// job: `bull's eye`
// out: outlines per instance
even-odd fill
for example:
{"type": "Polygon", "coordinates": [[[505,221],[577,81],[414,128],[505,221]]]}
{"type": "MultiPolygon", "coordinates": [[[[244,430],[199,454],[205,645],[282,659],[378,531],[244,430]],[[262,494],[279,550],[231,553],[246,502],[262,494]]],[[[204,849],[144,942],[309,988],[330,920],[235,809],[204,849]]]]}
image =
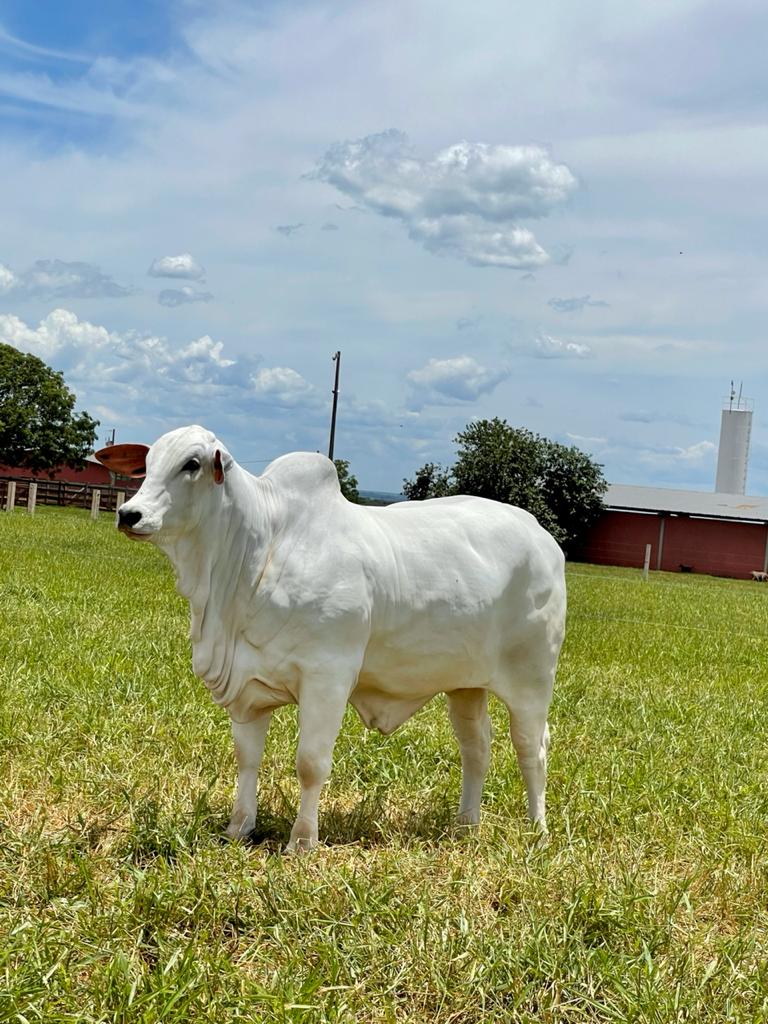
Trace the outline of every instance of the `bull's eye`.
{"type": "Polygon", "coordinates": [[[182,468],[182,472],[197,472],[200,468],[200,462],[194,458],[187,461],[182,468]]]}

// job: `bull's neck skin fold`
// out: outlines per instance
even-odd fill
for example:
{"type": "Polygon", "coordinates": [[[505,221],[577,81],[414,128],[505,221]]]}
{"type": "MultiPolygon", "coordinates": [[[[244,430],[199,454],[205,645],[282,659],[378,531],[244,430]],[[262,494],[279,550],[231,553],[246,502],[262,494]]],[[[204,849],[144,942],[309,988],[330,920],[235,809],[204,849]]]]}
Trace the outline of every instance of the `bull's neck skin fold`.
{"type": "Polygon", "coordinates": [[[227,705],[237,698],[240,683],[231,677],[235,643],[240,624],[235,621],[240,610],[247,608],[253,613],[257,588],[268,560],[272,531],[270,527],[270,487],[233,463],[229,469],[222,489],[221,502],[214,526],[209,522],[189,534],[161,546],[171,561],[176,572],[178,592],[190,602],[190,638],[193,644],[193,670],[205,681],[217,703],[227,705]]]}

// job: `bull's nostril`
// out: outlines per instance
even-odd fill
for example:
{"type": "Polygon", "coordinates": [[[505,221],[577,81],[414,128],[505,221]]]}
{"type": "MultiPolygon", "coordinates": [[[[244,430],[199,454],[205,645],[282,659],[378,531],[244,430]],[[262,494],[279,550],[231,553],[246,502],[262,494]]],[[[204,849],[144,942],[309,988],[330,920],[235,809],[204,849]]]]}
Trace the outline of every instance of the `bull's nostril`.
{"type": "Polygon", "coordinates": [[[139,511],[125,511],[121,508],[118,513],[119,525],[121,526],[125,526],[130,528],[136,525],[142,518],[142,513],[139,511]]]}

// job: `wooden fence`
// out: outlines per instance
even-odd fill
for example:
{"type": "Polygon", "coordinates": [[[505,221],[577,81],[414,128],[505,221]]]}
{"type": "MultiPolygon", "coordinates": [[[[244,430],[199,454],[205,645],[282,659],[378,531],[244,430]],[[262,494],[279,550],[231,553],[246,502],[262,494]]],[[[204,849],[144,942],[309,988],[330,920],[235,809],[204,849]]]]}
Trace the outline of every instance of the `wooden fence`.
{"type": "Polygon", "coordinates": [[[91,509],[95,490],[99,492],[99,511],[115,511],[119,503],[131,497],[139,489],[134,485],[123,485],[112,487],[108,485],[79,483],[57,480],[43,479],[0,477],[0,511],[6,508],[9,489],[13,492],[9,485],[15,482],[15,507],[27,508],[30,485],[37,483],[36,504],[72,507],[91,509]]]}

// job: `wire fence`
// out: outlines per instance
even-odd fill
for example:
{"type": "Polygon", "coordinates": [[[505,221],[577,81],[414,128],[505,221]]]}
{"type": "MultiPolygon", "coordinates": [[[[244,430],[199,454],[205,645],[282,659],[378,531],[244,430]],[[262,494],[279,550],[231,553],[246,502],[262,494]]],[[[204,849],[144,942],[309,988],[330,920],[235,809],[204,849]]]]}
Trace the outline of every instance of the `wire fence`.
{"type": "Polygon", "coordinates": [[[670,573],[652,572],[646,581],[641,570],[618,568],[613,572],[587,571],[572,568],[569,564],[566,577],[570,592],[569,625],[581,622],[612,626],[629,626],[637,629],[717,636],[729,641],[738,640],[768,644],[768,632],[755,633],[749,627],[761,621],[763,601],[768,602],[768,589],[755,581],[700,575],[676,578],[670,573]],[[704,625],[695,621],[680,621],[681,613],[694,615],[702,606],[698,599],[713,591],[721,595],[715,599],[715,611],[723,625],[704,625]],[[612,607],[605,611],[582,611],[583,587],[593,583],[597,584],[596,595],[613,593],[617,595],[612,607]],[[652,600],[654,617],[625,613],[626,601],[638,602],[643,591],[652,600]],[[672,606],[664,595],[682,594],[689,592],[672,606]],[[623,600],[619,595],[626,585],[635,596],[623,600]],[[727,605],[724,599],[727,592],[727,605]]]}

